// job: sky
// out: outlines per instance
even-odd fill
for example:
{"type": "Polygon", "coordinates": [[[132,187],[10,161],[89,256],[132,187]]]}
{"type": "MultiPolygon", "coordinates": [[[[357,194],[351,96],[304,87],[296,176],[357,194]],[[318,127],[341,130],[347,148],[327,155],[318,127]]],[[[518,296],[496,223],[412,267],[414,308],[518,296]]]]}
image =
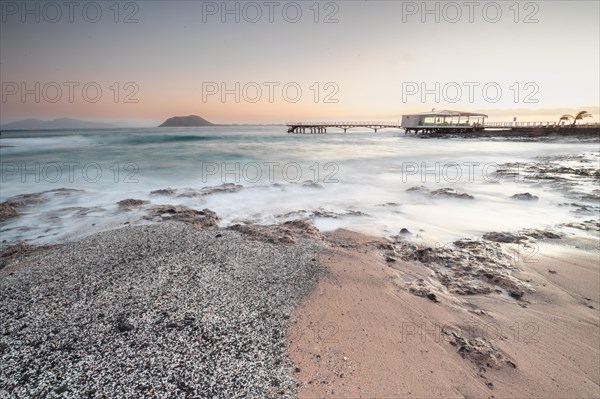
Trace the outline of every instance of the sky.
{"type": "Polygon", "coordinates": [[[196,114],[216,123],[280,123],[290,121],[376,120],[397,121],[403,114],[441,108],[486,112],[493,121],[555,121],[564,113],[573,114],[584,109],[592,113],[596,122],[600,113],[600,1],[459,1],[455,2],[367,1],[226,1],[209,2],[195,1],[31,1],[0,1],[0,71],[2,86],[0,124],[27,118],[50,119],[64,117],[151,127],[174,115],[196,114]]]}

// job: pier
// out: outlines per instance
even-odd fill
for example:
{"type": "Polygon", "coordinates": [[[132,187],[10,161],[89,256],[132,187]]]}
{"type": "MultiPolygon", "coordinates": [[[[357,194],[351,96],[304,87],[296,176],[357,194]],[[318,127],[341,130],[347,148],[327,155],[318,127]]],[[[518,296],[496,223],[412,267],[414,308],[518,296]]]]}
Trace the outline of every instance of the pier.
{"type": "Polygon", "coordinates": [[[374,130],[376,133],[379,129],[390,128],[401,128],[401,123],[377,122],[369,121],[371,122],[289,122],[286,124],[288,127],[288,133],[305,134],[315,134],[326,133],[328,128],[335,128],[342,129],[346,133],[348,129],[357,128],[366,128],[374,130]]]}
{"type": "Polygon", "coordinates": [[[434,110],[430,112],[406,115],[402,115],[402,122],[395,123],[391,122],[370,121],[354,122],[290,122],[286,124],[288,128],[287,132],[297,134],[319,134],[326,133],[328,128],[342,129],[345,134],[349,129],[356,128],[370,129],[376,132],[383,128],[403,129],[406,134],[427,135],[461,134],[498,135],[517,135],[521,134],[534,136],[555,133],[559,133],[567,135],[576,134],[582,134],[587,135],[600,133],[600,123],[586,123],[572,124],[564,121],[552,122],[494,122],[486,121],[487,114],[448,110],[434,110]]]}

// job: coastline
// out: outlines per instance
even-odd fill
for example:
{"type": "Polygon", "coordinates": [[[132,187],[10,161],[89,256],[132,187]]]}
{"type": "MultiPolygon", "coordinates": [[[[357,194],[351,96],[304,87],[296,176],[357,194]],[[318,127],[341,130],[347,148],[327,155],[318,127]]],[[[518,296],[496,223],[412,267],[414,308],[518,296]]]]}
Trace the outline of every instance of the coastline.
{"type": "Polygon", "coordinates": [[[566,245],[554,240],[540,239],[538,262],[519,262],[510,275],[531,287],[520,299],[498,292],[459,296],[438,283],[428,262],[404,261],[400,252],[392,262],[389,251],[406,250],[403,239],[388,240],[343,230],[323,234],[304,221],[284,225],[221,228],[176,222],[124,228],[97,234],[58,248],[43,249],[15,259],[0,272],[2,291],[2,359],[7,375],[0,389],[33,394],[85,393],[82,387],[93,386],[93,396],[134,393],[125,389],[132,377],[139,382],[134,388],[150,396],[207,394],[223,398],[242,388],[247,394],[269,397],[548,397],[596,397],[600,392],[598,372],[600,313],[598,251],[593,249],[594,240],[566,239],[566,245]],[[420,279],[428,282],[436,297],[407,287],[420,279]],[[118,383],[112,392],[104,391],[103,383],[114,378],[118,383]],[[149,366],[146,356],[156,359],[149,366]]]}
{"type": "MultiPolygon", "coordinates": [[[[315,181],[250,187],[232,183],[194,188],[160,186],[115,196],[103,204],[91,203],[94,192],[64,187],[13,196],[0,205],[0,221],[8,234],[0,245],[0,353],[3,363],[0,395],[66,397],[140,396],[257,397],[400,397],[405,398],[600,397],[600,273],[597,153],[579,151],[501,162],[491,176],[512,188],[482,193],[475,184],[463,192],[462,186],[404,184],[374,208],[380,220],[391,225],[392,216],[402,214],[401,224],[372,236],[342,228],[318,230],[317,222],[356,218],[363,226],[378,220],[349,202],[340,207],[313,208],[329,195],[327,188],[315,181]],[[256,188],[262,202],[266,193],[289,194],[272,198],[289,199],[301,193],[310,196],[311,206],[287,204],[295,210],[278,213],[267,224],[246,215],[227,215],[212,207],[227,195],[235,209],[256,188]],[[452,217],[476,215],[475,206],[495,199],[487,219],[473,218],[472,228],[453,230],[452,217]],[[87,227],[85,237],[72,241],[52,230],[68,223],[87,227]],[[562,209],[563,218],[538,218],[529,225],[527,212],[552,210],[562,209]],[[424,204],[442,220],[402,204],[424,204]],[[454,233],[442,240],[430,233],[438,227],[454,233]],[[32,243],[10,238],[33,237],[32,243]],[[494,225],[490,221],[502,218],[505,223],[494,225]],[[497,211],[503,205],[515,213],[497,211]]],[[[500,187],[486,180],[485,187],[500,187]]]]}

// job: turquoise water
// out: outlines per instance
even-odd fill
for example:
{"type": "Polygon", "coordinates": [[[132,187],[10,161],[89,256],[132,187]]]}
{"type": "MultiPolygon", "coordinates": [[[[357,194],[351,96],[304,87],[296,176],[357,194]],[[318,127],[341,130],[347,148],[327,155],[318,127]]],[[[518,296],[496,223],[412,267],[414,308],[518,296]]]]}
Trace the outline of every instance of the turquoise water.
{"type": "Polygon", "coordinates": [[[290,135],[283,126],[239,127],[123,129],[53,132],[3,132],[0,140],[2,201],[15,195],[67,188],[85,190],[67,195],[46,193],[47,202],[26,207],[22,217],[4,222],[1,227],[2,240],[10,242],[21,239],[38,243],[64,241],[127,223],[134,224],[148,223],[143,210],[124,212],[115,203],[127,197],[148,200],[155,204],[181,204],[199,209],[208,208],[218,212],[224,226],[239,222],[274,223],[297,217],[309,217],[322,231],[345,227],[371,234],[392,235],[404,227],[419,234],[424,240],[445,241],[467,236],[476,236],[489,231],[513,231],[527,227],[543,228],[586,217],[574,213],[574,208],[562,205],[597,188],[593,182],[582,180],[558,187],[542,181],[518,181],[498,178],[494,173],[500,164],[508,162],[537,162],[540,157],[584,154],[588,162],[598,162],[598,143],[514,142],[497,140],[421,139],[405,135],[400,131],[351,131],[347,134],[333,131],[323,135],[290,135]],[[151,191],[165,188],[198,190],[231,182],[245,187],[239,191],[181,198],[150,195],[151,191]],[[448,187],[473,195],[474,199],[437,198],[405,190],[422,185],[431,190],[448,187]],[[526,191],[539,196],[541,200],[534,202],[516,201],[509,196],[526,191]]]}

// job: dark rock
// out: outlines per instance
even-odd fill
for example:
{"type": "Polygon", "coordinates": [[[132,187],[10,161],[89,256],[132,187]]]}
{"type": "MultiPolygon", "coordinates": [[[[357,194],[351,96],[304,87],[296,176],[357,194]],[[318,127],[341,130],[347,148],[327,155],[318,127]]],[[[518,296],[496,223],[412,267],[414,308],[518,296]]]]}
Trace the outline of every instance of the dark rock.
{"type": "Polygon", "coordinates": [[[175,195],[175,190],[168,188],[167,189],[163,189],[155,190],[150,193],[150,195],[154,195],[171,196],[175,195]]]}
{"type": "Polygon", "coordinates": [[[307,180],[302,183],[302,186],[307,187],[321,189],[325,188],[322,185],[311,180],[307,180]]]}
{"type": "Polygon", "coordinates": [[[309,238],[316,238],[321,239],[321,235],[319,230],[310,222],[305,220],[294,220],[285,222],[280,226],[285,229],[293,235],[309,238]]]}
{"type": "Polygon", "coordinates": [[[42,194],[50,193],[63,196],[70,195],[76,193],[80,193],[86,191],[81,189],[64,188],[65,187],[46,191],[42,192],[42,194]]]}
{"type": "Polygon", "coordinates": [[[319,210],[315,211],[310,215],[313,218],[319,217],[320,218],[330,218],[335,219],[339,218],[340,215],[334,212],[319,210]]]}
{"type": "Polygon", "coordinates": [[[414,192],[425,193],[429,193],[430,191],[427,187],[423,186],[414,186],[416,187],[412,187],[406,190],[408,192],[414,192]]]}
{"type": "Polygon", "coordinates": [[[7,247],[4,250],[0,251],[0,270],[4,267],[10,262],[15,259],[32,251],[32,247],[27,244],[25,241],[20,241],[15,244],[7,247]]]}
{"type": "Polygon", "coordinates": [[[483,337],[475,337],[471,339],[468,339],[460,335],[460,331],[450,331],[443,329],[442,333],[451,337],[449,343],[458,348],[458,352],[462,358],[469,360],[481,368],[485,367],[486,368],[499,369],[508,364],[509,361],[503,352],[495,348],[493,344],[483,337]]]}
{"type": "Polygon", "coordinates": [[[464,199],[474,199],[474,197],[473,196],[466,193],[459,192],[454,189],[450,188],[442,188],[431,192],[432,197],[448,197],[464,199]]]}
{"type": "Polygon", "coordinates": [[[33,193],[31,194],[24,194],[15,196],[8,199],[5,203],[10,205],[17,209],[26,207],[30,205],[35,205],[44,203],[49,200],[41,193],[33,193]]]}
{"type": "Polygon", "coordinates": [[[8,219],[20,216],[19,212],[16,210],[14,206],[6,202],[2,202],[4,203],[0,203],[0,222],[4,221],[8,219]]]}
{"type": "Polygon", "coordinates": [[[553,270],[549,270],[547,271],[551,274],[557,274],[557,271],[553,270]]]}
{"type": "Polygon", "coordinates": [[[125,320],[119,320],[117,323],[117,328],[121,333],[130,331],[134,329],[134,326],[125,320]]]}
{"type": "Polygon", "coordinates": [[[344,216],[368,216],[370,215],[361,211],[351,210],[346,210],[344,214],[341,215],[344,216]]]}
{"type": "Polygon", "coordinates": [[[322,210],[317,210],[311,213],[310,217],[314,218],[318,217],[323,218],[328,218],[337,219],[348,216],[370,216],[363,212],[355,210],[350,209],[343,212],[338,212],[322,210]]]}
{"type": "Polygon", "coordinates": [[[136,199],[127,199],[120,201],[117,203],[120,207],[124,207],[124,208],[141,206],[141,205],[149,203],[149,201],[142,200],[136,199]]]}
{"type": "Polygon", "coordinates": [[[54,390],[56,394],[61,394],[67,391],[68,389],[68,384],[64,384],[58,387],[54,390]]]}
{"type": "Polygon", "coordinates": [[[301,372],[301,369],[298,367],[297,367],[293,370],[297,373],[301,372]]]}
{"type": "Polygon", "coordinates": [[[3,258],[8,258],[20,255],[25,253],[29,251],[30,250],[30,246],[24,241],[18,241],[16,244],[8,246],[0,253],[0,257],[3,258]]]}
{"type": "MultiPolygon", "coordinates": [[[[4,203],[0,204],[0,216],[3,208],[6,207],[5,212],[12,214],[15,213],[9,208],[5,206],[7,205],[17,210],[33,205],[45,203],[49,200],[49,196],[65,196],[84,191],[82,190],[63,188],[51,190],[42,192],[17,195],[7,199],[4,203]]],[[[4,220],[0,217],[0,221],[4,220]]]]}
{"type": "Polygon", "coordinates": [[[400,234],[403,235],[412,235],[412,234],[408,229],[404,228],[403,227],[400,231],[400,234]]]}
{"type": "Polygon", "coordinates": [[[479,241],[470,239],[459,239],[461,240],[454,241],[453,244],[457,247],[462,249],[466,249],[470,251],[473,251],[478,249],[483,246],[483,243],[479,241]]]}
{"type": "Polygon", "coordinates": [[[521,200],[532,201],[536,201],[540,198],[527,192],[526,193],[521,193],[515,194],[510,198],[521,200]]]}
{"type": "Polygon", "coordinates": [[[436,303],[438,303],[439,302],[435,293],[428,293],[426,297],[432,301],[436,303]]]}
{"type": "MultiPolygon", "coordinates": [[[[393,202],[389,202],[384,204],[380,204],[377,206],[384,207],[397,207],[401,205],[398,203],[393,202]]],[[[408,191],[411,189],[407,190],[408,191]]]]}
{"type": "Polygon", "coordinates": [[[437,296],[431,291],[430,287],[425,284],[424,280],[421,279],[416,282],[411,283],[408,291],[414,295],[422,297],[427,298],[437,303],[437,296]]]}
{"type": "Polygon", "coordinates": [[[204,195],[203,194],[197,191],[192,190],[188,190],[186,191],[181,193],[176,196],[176,198],[200,198],[204,195]]]}
{"type": "Polygon", "coordinates": [[[521,284],[516,280],[505,275],[498,271],[491,271],[493,272],[484,273],[483,278],[487,279],[487,282],[496,286],[503,288],[508,291],[509,295],[519,300],[524,294],[521,284]]]}
{"type": "Polygon", "coordinates": [[[392,256],[389,256],[389,255],[385,257],[386,262],[391,263],[396,262],[396,258],[392,256]]]}
{"type": "Polygon", "coordinates": [[[581,230],[588,231],[600,231],[600,221],[594,220],[586,220],[586,221],[579,223],[567,223],[562,225],[564,226],[581,230]]]}
{"type": "Polygon", "coordinates": [[[561,236],[559,234],[546,230],[530,229],[527,229],[520,231],[519,234],[530,237],[536,239],[561,239],[561,236]]]}
{"type": "Polygon", "coordinates": [[[244,186],[232,183],[224,183],[219,186],[215,186],[205,187],[201,189],[201,195],[208,195],[216,193],[226,193],[237,192],[245,188],[244,186]]]}
{"type": "Polygon", "coordinates": [[[192,224],[198,227],[211,227],[218,224],[219,219],[215,212],[207,209],[200,211],[184,206],[162,205],[149,208],[149,211],[153,216],[160,217],[163,221],[170,220],[180,221],[186,223],[192,224]]]}
{"type": "Polygon", "coordinates": [[[499,232],[488,232],[483,235],[483,238],[489,241],[504,243],[513,243],[521,241],[526,238],[511,233],[499,232]]]}
{"type": "Polygon", "coordinates": [[[432,247],[427,247],[425,248],[416,250],[414,254],[416,259],[420,262],[424,263],[428,263],[435,259],[435,253],[432,247]]]}
{"type": "Polygon", "coordinates": [[[521,299],[523,297],[524,293],[525,292],[521,291],[511,290],[510,292],[509,290],[509,295],[514,298],[517,299],[521,299]]]}
{"type": "MultiPolygon", "coordinates": [[[[492,292],[492,285],[500,287],[507,291],[524,291],[529,288],[521,281],[511,276],[510,272],[514,269],[512,257],[504,252],[500,244],[484,240],[461,239],[445,246],[428,247],[404,240],[399,236],[395,236],[394,243],[395,252],[401,260],[410,262],[418,261],[428,267],[434,272],[433,276],[443,285],[447,287],[449,293],[460,295],[488,294],[492,292]]],[[[411,282],[406,285],[411,293],[424,297],[432,291],[428,284],[411,282]]]]}

